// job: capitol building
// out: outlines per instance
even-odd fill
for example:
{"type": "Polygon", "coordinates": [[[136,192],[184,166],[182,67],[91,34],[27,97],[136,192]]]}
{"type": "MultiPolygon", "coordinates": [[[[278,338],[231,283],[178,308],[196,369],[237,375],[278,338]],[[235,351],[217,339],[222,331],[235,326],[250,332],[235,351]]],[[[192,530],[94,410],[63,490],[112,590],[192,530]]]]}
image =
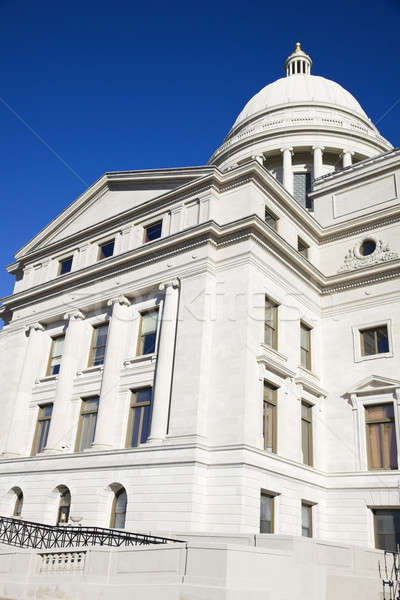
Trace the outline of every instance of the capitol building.
{"type": "MultiPolygon", "coordinates": [[[[395,550],[400,542],[400,151],[381,135],[356,99],[336,82],[312,73],[312,59],[298,45],[284,63],[283,77],[261,89],[244,107],[224,140],[205,166],[106,173],[20,250],[7,271],[15,277],[14,293],[2,299],[0,315],[5,324],[1,332],[0,516],[55,526],[69,524],[145,533],[185,542],[171,545],[177,557],[166,560],[168,544],[154,574],[147,561],[130,577],[138,562],[120,562],[121,581],[137,586],[137,598],[230,599],[378,599],[377,563],[382,550],[395,550]],[[298,592],[288,589],[286,579],[294,578],[298,592]],[[170,593],[160,594],[156,582],[170,593]]],[[[9,572],[10,597],[0,583],[0,596],[17,598],[18,581],[9,572]]],[[[66,595],[25,597],[79,598],[66,595]]]]}

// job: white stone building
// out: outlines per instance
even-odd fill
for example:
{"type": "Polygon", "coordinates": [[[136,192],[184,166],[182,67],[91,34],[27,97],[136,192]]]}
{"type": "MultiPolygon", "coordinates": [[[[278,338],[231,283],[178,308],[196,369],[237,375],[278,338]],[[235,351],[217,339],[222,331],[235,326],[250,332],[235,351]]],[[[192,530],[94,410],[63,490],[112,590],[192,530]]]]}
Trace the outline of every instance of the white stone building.
{"type": "Polygon", "coordinates": [[[18,252],[8,270],[16,278],[14,294],[3,298],[1,331],[0,514],[53,524],[80,516],[84,524],[186,536],[197,533],[206,536],[269,533],[311,537],[338,544],[385,548],[400,540],[399,456],[400,440],[400,211],[399,196],[400,152],[384,139],[352,95],[335,82],[311,74],[311,59],[298,47],[285,63],[286,76],[266,86],[247,103],[226,138],[205,167],[106,173],[18,252]]]}

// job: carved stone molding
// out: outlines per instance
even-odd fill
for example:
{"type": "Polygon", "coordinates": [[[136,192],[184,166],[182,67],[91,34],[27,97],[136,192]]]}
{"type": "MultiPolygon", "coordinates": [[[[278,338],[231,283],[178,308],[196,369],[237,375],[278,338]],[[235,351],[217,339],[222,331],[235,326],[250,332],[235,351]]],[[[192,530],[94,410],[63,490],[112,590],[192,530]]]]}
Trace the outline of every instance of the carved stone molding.
{"type": "Polygon", "coordinates": [[[168,287],[179,288],[180,284],[180,283],[179,279],[174,279],[167,282],[161,283],[159,286],[159,290],[161,291],[165,291],[168,287]]]}
{"type": "Polygon", "coordinates": [[[339,272],[349,271],[393,260],[399,258],[399,253],[390,250],[388,244],[384,244],[381,240],[377,240],[375,251],[366,256],[362,256],[359,251],[359,244],[357,244],[351,249],[349,249],[344,258],[344,264],[340,267],[339,272]]]}
{"type": "Polygon", "coordinates": [[[109,306],[113,306],[114,304],[118,304],[123,305],[129,307],[131,303],[127,297],[123,295],[118,296],[109,300],[108,299],[107,305],[109,306]]]}
{"type": "Polygon", "coordinates": [[[65,314],[64,316],[64,320],[68,320],[74,321],[81,320],[85,319],[85,314],[79,310],[75,310],[65,314]]]}
{"type": "Polygon", "coordinates": [[[39,322],[36,322],[25,327],[25,333],[28,335],[30,335],[32,331],[41,331],[41,332],[45,331],[45,327],[39,322]]]}

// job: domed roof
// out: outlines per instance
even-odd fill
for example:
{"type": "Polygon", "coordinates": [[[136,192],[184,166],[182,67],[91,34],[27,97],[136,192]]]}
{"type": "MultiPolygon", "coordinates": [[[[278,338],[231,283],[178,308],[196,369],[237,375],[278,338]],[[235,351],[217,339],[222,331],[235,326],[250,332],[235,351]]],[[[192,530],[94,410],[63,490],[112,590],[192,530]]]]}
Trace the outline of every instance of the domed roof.
{"type": "Polygon", "coordinates": [[[329,104],[357,114],[364,119],[368,118],[366,114],[357,101],[350,93],[337,83],[323,77],[303,74],[294,74],[290,76],[281,78],[270,84],[265,87],[253,97],[249,101],[239,115],[234,124],[233,128],[240,124],[248,118],[259,113],[270,110],[275,107],[298,103],[303,104],[329,104]]]}

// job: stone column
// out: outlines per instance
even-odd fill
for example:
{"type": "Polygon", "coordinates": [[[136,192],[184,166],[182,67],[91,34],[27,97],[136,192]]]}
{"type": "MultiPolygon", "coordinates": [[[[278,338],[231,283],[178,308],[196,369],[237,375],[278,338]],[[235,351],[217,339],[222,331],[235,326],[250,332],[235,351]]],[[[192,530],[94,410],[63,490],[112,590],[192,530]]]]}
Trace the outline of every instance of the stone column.
{"type": "Polygon", "coordinates": [[[342,154],[343,164],[343,168],[348,167],[352,165],[352,157],[354,153],[347,150],[344,150],[342,154]]]}
{"type": "MultiPolygon", "coordinates": [[[[29,404],[31,400],[32,390],[37,373],[41,356],[41,337],[44,331],[43,325],[37,322],[27,327],[25,332],[28,337],[24,355],[24,359],[19,380],[16,391],[14,403],[14,409],[11,422],[9,425],[9,432],[4,454],[10,457],[23,455],[26,451],[27,441],[25,438],[26,432],[26,423],[28,412],[29,404]]],[[[31,439],[28,443],[32,443],[31,439]]]]}
{"type": "Polygon", "coordinates": [[[82,343],[82,339],[84,331],[84,320],[85,316],[80,310],[76,310],[64,315],[64,318],[68,323],[65,335],[65,339],[61,365],[58,377],[49,432],[47,443],[44,453],[52,454],[61,452],[65,449],[72,450],[73,445],[73,441],[68,437],[71,426],[70,415],[70,404],[72,395],[74,378],[78,369],[79,353],[82,343]]]}
{"type": "Polygon", "coordinates": [[[161,443],[165,438],[167,431],[171,386],[173,370],[175,338],[177,321],[179,298],[179,289],[180,283],[178,279],[160,285],[159,289],[165,293],[157,355],[157,362],[154,389],[153,390],[153,404],[151,430],[151,434],[148,440],[149,443],[156,444],[161,443]]]}
{"type": "Polygon", "coordinates": [[[95,437],[91,449],[94,450],[107,450],[115,446],[114,438],[115,434],[114,429],[117,407],[117,394],[120,381],[120,373],[123,363],[127,325],[131,319],[130,306],[130,301],[122,295],[108,301],[108,306],[112,306],[112,313],[110,319],[107,340],[103,374],[100,395],[95,437]]]}
{"type": "Polygon", "coordinates": [[[293,195],[293,178],[292,161],[292,157],[293,147],[287,147],[281,149],[283,156],[283,185],[289,193],[293,195]]]}
{"type": "Polygon", "coordinates": [[[313,178],[315,179],[319,177],[324,173],[322,173],[323,159],[323,153],[324,147],[320,146],[313,146],[313,178]]]}

